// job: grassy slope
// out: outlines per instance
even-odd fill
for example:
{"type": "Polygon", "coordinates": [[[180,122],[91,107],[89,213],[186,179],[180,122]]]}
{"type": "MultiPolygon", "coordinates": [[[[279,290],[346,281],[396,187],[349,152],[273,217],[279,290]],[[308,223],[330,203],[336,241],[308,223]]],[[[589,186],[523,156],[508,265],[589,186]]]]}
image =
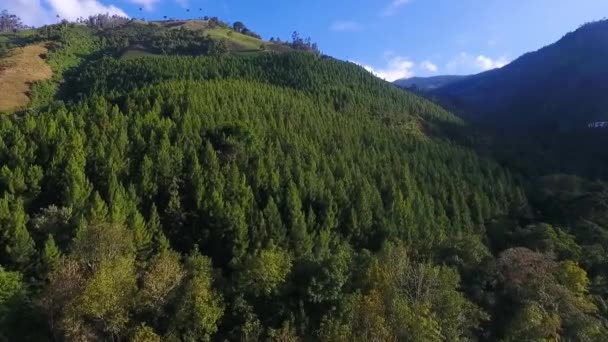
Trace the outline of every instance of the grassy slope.
{"type": "Polygon", "coordinates": [[[217,27],[213,28],[209,27],[208,21],[200,20],[189,20],[185,21],[170,21],[152,22],[160,27],[172,29],[181,28],[181,27],[192,30],[201,30],[214,39],[222,39],[226,41],[231,51],[235,53],[244,54],[256,53],[264,50],[261,49],[262,45],[266,51],[284,52],[292,51],[289,47],[280,44],[272,43],[253,37],[245,35],[228,28],[217,27]]]}
{"type": "Polygon", "coordinates": [[[8,56],[0,60],[0,112],[10,112],[27,106],[30,101],[29,95],[30,89],[30,85],[34,82],[50,79],[52,75],[51,67],[40,57],[47,54],[47,48],[41,44],[37,44],[14,49],[8,56]]]}
{"type": "Polygon", "coordinates": [[[30,94],[31,100],[29,108],[39,108],[49,104],[57,95],[60,89],[60,84],[65,81],[66,73],[74,72],[77,68],[87,61],[92,59],[96,53],[100,52],[101,46],[98,38],[93,30],[85,26],[77,25],[68,27],[62,41],[55,40],[47,43],[49,50],[46,60],[53,73],[52,78],[34,83],[31,88],[30,94]]]}
{"type": "MultiPolygon", "coordinates": [[[[256,54],[262,52],[261,46],[265,46],[265,50],[274,51],[280,51],[276,44],[268,43],[262,40],[239,33],[227,28],[208,28],[207,21],[194,20],[190,21],[184,21],[152,22],[159,27],[159,31],[166,29],[176,29],[181,27],[192,30],[202,30],[206,34],[213,39],[226,41],[229,49],[234,53],[239,54],[256,54]]],[[[122,54],[121,59],[131,59],[143,57],[158,56],[158,54],[153,53],[140,46],[129,48],[122,54]]]]}
{"type": "Polygon", "coordinates": [[[233,51],[242,53],[251,52],[260,52],[262,46],[264,46],[264,50],[278,52],[288,52],[293,50],[289,47],[284,45],[269,42],[236,32],[230,29],[220,28],[206,29],[205,31],[211,38],[218,39],[225,39],[233,51]]]}
{"type": "Polygon", "coordinates": [[[224,39],[230,43],[237,46],[239,50],[260,50],[260,46],[267,44],[259,39],[242,34],[229,29],[221,28],[214,28],[203,31],[207,34],[214,39],[224,39]]]}

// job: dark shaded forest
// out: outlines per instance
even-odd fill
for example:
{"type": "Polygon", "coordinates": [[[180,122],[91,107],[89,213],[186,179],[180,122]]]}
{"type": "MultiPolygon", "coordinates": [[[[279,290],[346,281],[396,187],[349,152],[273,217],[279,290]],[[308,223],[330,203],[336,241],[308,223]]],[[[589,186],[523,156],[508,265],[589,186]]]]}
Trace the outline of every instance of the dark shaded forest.
{"type": "Polygon", "coordinates": [[[0,341],[497,341],[604,341],[608,335],[608,252],[608,186],[603,182],[560,173],[531,178],[498,162],[490,151],[481,153],[465,122],[428,100],[396,88],[355,65],[302,49],[241,54],[203,32],[174,29],[162,30],[151,24],[128,22],[107,29],[65,22],[27,32],[27,42],[47,42],[53,79],[33,85],[30,107],[0,118],[0,341]],[[157,55],[123,60],[122,52],[133,45],[149,47],[157,55]]]}
{"type": "Polygon", "coordinates": [[[469,124],[477,126],[479,134],[486,137],[483,145],[489,146],[496,157],[527,177],[537,177],[555,173],[565,173],[583,176],[591,180],[606,179],[608,175],[606,164],[608,152],[604,147],[608,142],[608,135],[605,130],[589,129],[589,124],[608,120],[607,99],[608,85],[605,81],[608,77],[608,42],[605,38],[608,34],[608,19],[586,23],[554,43],[533,52],[529,52],[502,68],[492,70],[441,84],[434,89],[424,88],[424,82],[432,83],[433,79],[423,79],[421,85],[417,90],[463,117],[469,124]]]}

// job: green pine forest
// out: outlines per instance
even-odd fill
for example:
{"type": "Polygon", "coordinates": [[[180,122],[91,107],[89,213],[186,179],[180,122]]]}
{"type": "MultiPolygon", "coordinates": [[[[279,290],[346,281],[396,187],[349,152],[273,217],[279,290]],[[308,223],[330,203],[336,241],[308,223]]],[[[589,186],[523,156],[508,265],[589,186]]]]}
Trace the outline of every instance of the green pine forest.
{"type": "Polygon", "coordinates": [[[130,21],[108,28],[69,22],[1,35],[6,54],[14,47],[44,42],[50,51],[45,57],[54,77],[31,86],[29,107],[0,117],[0,341],[606,341],[608,334],[608,185],[599,179],[552,173],[532,176],[493,156],[462,120],[430,101],[376,78],[361,67],[323,55],[314,44],[295,35],[292,42],[261,43],[258,51],[235,49],[235,43],[186,28],[168,28],[160,24],[130,21]],[[135,48],[146,53],[125,58],[135,48]]]}

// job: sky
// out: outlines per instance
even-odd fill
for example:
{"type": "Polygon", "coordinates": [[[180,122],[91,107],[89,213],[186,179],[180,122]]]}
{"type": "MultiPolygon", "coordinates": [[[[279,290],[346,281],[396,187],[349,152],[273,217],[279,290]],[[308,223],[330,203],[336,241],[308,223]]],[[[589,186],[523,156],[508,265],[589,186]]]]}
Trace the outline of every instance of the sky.
{"type": "Polygon", "coordinates": [[[526,52],[533,51],[556,41],[565,34],[578,28],[581,24],[608,16],[608,0],[298,0],[0,0],[0,7],[20,16],[26,24],[35,25],[56,22],[56,15],[70,19],[97,13],[109,13],[150,20],[160,19],[164,16],[179,18],[192,18],[206,15],[216,16],[227,22],[241,21],[265,38],[278,37],[289,39],[293,31],[298,31],[301,36],[309,36],[318,43],[323,53],[360,64],[381,78],[391,81],[401,78],[453,74],[472,74],[503,66],[526,52]]]}

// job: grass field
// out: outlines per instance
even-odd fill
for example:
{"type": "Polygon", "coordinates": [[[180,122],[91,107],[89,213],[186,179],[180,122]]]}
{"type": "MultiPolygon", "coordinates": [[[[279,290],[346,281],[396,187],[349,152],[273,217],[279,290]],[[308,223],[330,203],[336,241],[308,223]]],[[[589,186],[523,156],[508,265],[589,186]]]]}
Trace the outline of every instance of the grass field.
{"type": "Polygon", "coordinates": [[[260,50],[261,45],[266,45],[266,43],[262,40],[239,33],[229,29],[219,28],[214,28],[212,29],[208,29],[204,31],[207,34],[212,38],[217,39],[224,39],[228,42],[240,47],[240,48],[234,50],[260,50]]]}
{"type": "Polygon", "coordinates": [[[52,74],[51,68],[47,64],[42,57],[47,53],[46,47],[41,44],[37,44],[14,49],[7,57],[0,60],[0,112],[10,112],[26,106],[30,101],[28,94],[30,87],[33,82],[45,80],[51,78],[52,74]]]}
{"type": "Polygon", "coordinates": [[[202,20],[189,20],[187,21],[170,21],[164,22],[164,25],[169,28],[179,28],[181,27],[192,30],[200,30],[214,39],[223,39],[227,41],[231,50],[237,52],[252,52],[261,50],[262,45],[267,45],[269,44],[260,39],[239,33],[231,29],[219,27],[211,28],[209,26],[209,22],[202,20]]]}

